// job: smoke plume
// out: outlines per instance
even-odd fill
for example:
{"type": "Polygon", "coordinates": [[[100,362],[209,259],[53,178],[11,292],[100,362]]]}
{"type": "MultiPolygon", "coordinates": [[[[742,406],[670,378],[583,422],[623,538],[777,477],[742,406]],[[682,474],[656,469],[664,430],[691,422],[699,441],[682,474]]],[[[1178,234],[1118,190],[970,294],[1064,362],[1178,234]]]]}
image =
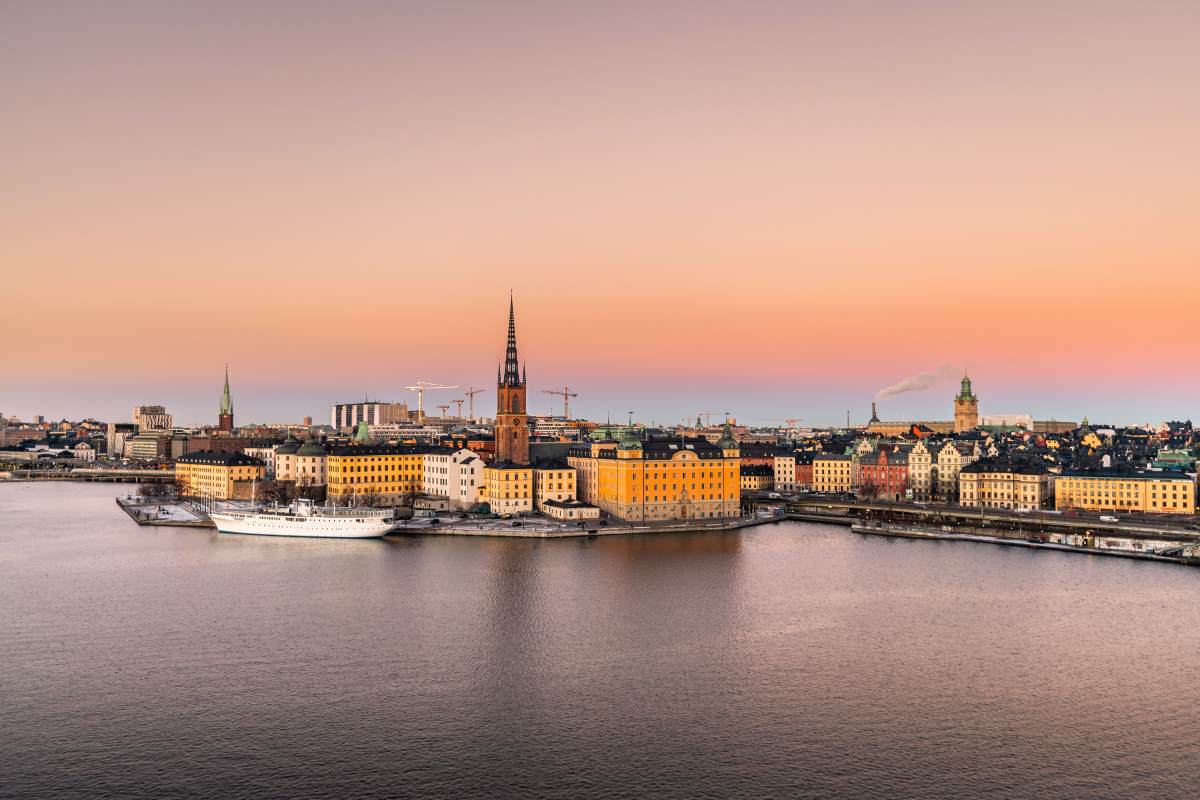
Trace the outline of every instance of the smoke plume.
{"type": "Polygon", "coordinates": [[[957,375],[958,370],[947,363],[933,371],[926,371],[906,378],[879,391],[875,397],[877,401],[909,392],[927,389],[944,380],[953,380],[957,375]]]}

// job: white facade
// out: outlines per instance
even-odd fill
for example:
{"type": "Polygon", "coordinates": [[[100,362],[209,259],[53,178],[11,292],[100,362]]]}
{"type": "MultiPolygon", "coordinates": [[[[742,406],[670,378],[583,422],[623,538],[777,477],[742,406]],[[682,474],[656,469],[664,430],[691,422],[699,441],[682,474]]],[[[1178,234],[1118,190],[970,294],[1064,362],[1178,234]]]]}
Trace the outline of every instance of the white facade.
{"type": "Polygon", "coordinates": [[[252,447],[244,448],[242,452],[247,455],[260,459],[265,464],[265,477],[270,478],[275,477],[275,451],[277,446],[272,446],[268,447],[252,447]]]}
{"type": "Polygon", "coordinates": [[[86,442],[80,442],[71,449],[76,459],[91,462],[95,460],[96,456],[95,450],[91,445],[86,442]]]}
{"type": "Polygon", "coordinates": [[[426,495],[448,498],[452,509],[466,509],[480,502],[484,484],[483,477],[483,462],[476,453],[468,449],[461,449],[453,452],[429,453],[424,456],[423,490],[426,495]]]}

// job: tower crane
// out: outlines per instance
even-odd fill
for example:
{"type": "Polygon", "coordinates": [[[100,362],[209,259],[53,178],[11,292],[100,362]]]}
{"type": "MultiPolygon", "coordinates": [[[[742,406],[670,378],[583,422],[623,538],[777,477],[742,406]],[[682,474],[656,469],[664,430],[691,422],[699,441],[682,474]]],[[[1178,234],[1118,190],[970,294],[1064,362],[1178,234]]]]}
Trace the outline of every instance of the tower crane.
{"type": "Polygon", "coordinates": [[[427,390],[432,390],[455,389],[460,387],[439,384],[421,380],[412,385],[403,387],[407,390],[416,391],[418,395],[418,421],[424,421],[423,402],[424,392],[427,390]]]}
{"type": "Polygon", "coordinates": [[[474,396],[487,390],[485,389],[476,389],[473,387],[469,387],[464,393],[467,397],[469,401],[469,417],[473,420],[475,419],[474,408],[474,396]]]}
{"type": "Polygon", "coordinates": [[[565,386],[560,389],[541,390],[546,394],[562,396],[564,405],[563,408],[563,420],[570,420],[569,407],[569,400],[578,396],[578,394],[571,391],[569,386],[565,386]]]}
{"type": "Polygon", "coordinates": [[[462,406],[465,401],[463,398],[458,398],[451,401],[456,405],[456,416],[458,419],[462,419],[462,406]]]}
{"type": "Polygon", "coordinates": [[[711,427],[711,416],[722,412],[710,411],[701,411],[697,413],[697,419],[704,418],[704,427],[711,427]]]}
{"type": "Polygon", "coordinates": [[[441,418],[445,419],[447,412],[449,408],[449,404],[440,404],[436,407],[441,410],[441,418]]]}

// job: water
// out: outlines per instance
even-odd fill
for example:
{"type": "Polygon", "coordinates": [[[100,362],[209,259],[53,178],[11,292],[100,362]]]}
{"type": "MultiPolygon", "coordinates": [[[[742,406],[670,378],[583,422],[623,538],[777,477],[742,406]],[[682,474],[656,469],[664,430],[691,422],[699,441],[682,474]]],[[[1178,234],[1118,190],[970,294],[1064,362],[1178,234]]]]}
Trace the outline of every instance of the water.
{"type": "Polygon", "coordinates": [[[839,527],[788,523],[740,532],[568,541],[408,538],[383,542],[319,542],[219,535],[195,529],[139,528],[115,507],[113,486],[0,485],[0,795],[19,797],[413,797],[712,798],[1193,797],[1200,760],[1200,635],[1197,624],[1200,569],[976,544],[860,538],[839,527]]]}

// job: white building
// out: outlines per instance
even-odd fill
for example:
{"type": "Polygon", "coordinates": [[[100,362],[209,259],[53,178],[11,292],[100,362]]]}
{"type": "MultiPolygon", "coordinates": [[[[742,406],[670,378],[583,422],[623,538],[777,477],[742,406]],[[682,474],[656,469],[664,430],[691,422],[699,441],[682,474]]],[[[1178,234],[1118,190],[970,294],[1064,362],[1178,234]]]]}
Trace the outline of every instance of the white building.
{"type": "Polygon", "coordinates": [[[92,462],[96,460],[96,451],[88,442],[78,442],[72,449],[75,458],[83,461],[92,462]]]}
{"type": "Polygon", "coordinates": [[[452,509],[467,509],[480,503],[484,485],[483,476],[483,461],[477,454],[467,448],[453,451],[448,450],[426,453],[424,459],[423,492],[428,495],[446,497],[452,509]]]}
{"type": "Polygon", "coordinates": [[[394,440],[402,441],[407,440],[413,440],[433,442],[439,441],[445,433],[442,428],[432,425],[382,424],[368,424],[368,431],[370,436],[377,441],[394,440]]]}
{"type": "Polygon", "coordinates": [[[331,408],[331,424],[335,430],[343,431],[355,428],[361,420],[371,425],[404,423],[410,421],[410,413],[406,403],[370,401],[334,404],[331,408]]]}
{"type": "Polygon", "coordinates": [[[263,462],[265,466],[265,478],[275,478],[275,451],[278,445],[264,447],[248,447],[243,449],[243,453],[252,457],[257,458],[263,462]]]}
{"type": "Polygon", "coordinates": [[[140,432],[156,430],[170,430],[173,426],[172,416],[166,412],[165,407],[160,405],[140,405],[133,408],[133,422],[140,432]]]}
{"type": "Polygon", "coordinates": [[[774,486],[776,490],[787,492],[795,491],[797,487],[796,474],[796,458],[794,454],[774,455],[773,470],[774,486]]]}

